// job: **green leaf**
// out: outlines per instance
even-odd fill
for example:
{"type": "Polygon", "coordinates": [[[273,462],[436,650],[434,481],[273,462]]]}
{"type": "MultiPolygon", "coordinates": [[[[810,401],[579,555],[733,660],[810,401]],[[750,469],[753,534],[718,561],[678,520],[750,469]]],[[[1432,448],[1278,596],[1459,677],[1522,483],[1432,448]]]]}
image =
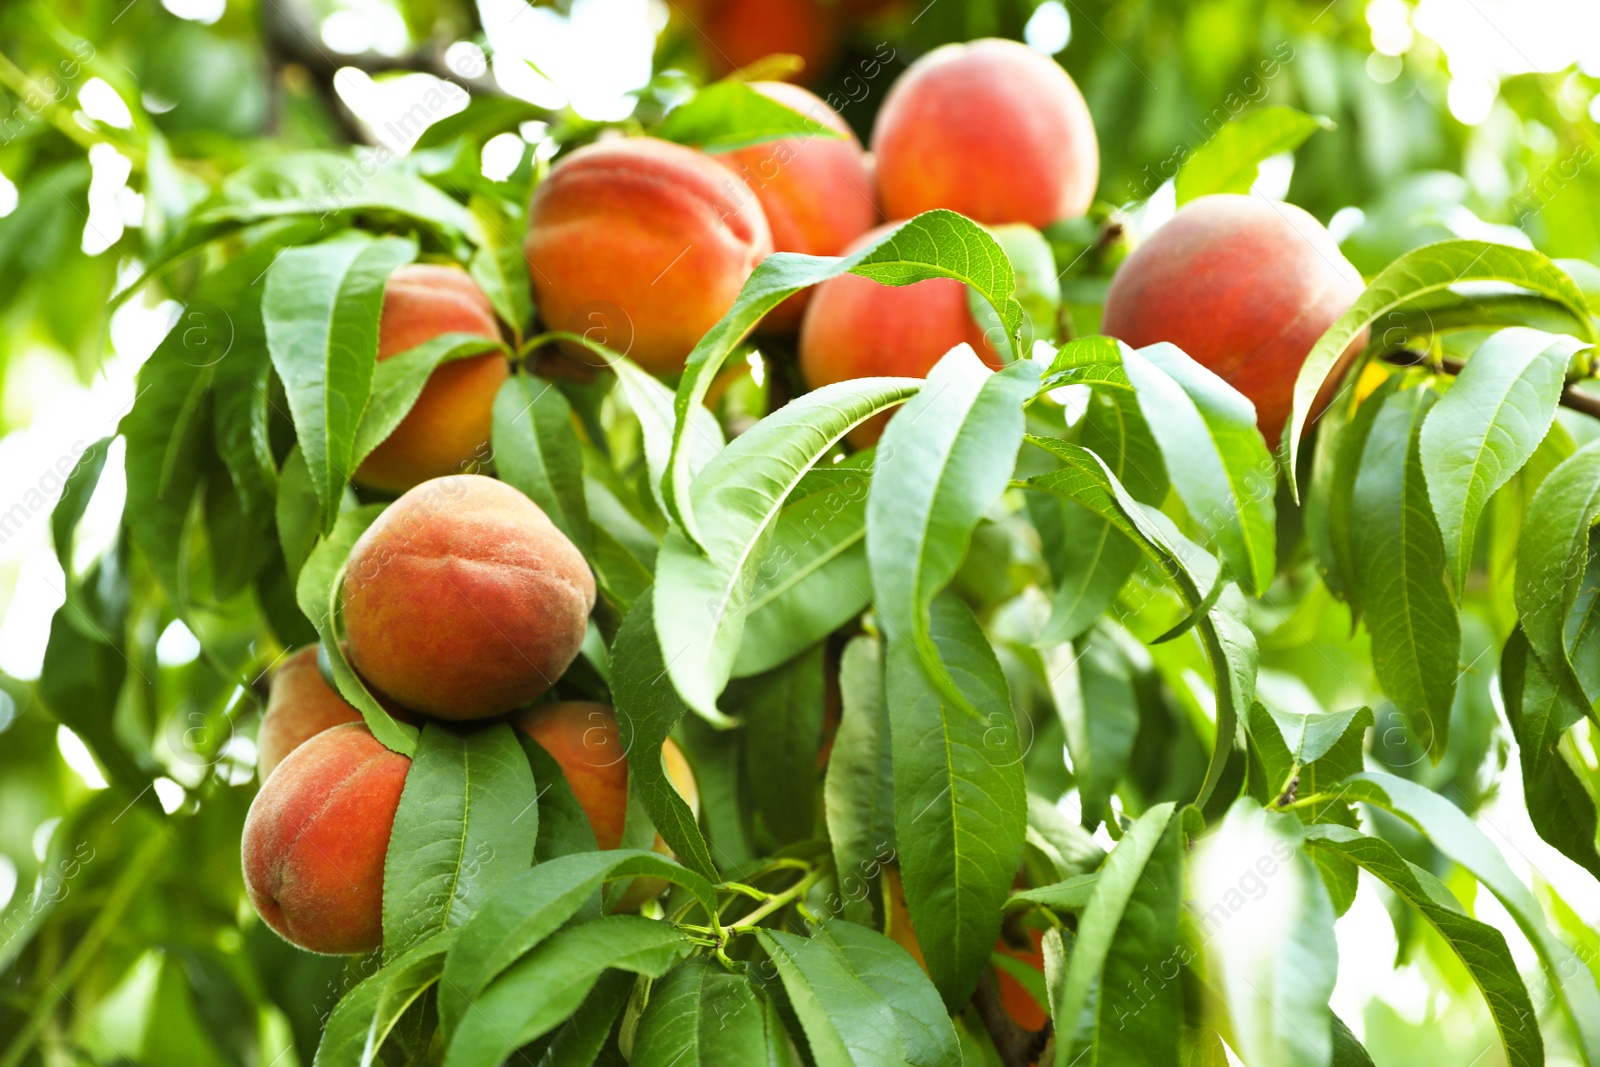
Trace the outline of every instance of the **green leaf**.
{"type": "Polygon", "coordinates": [[[660,977],[693,948],[693,944],[671,924],[634,915],[611,915],[573,926],[549,937],[488,984],[471,1002],[472,1011],[462,1014],[446,1046],[443,1067],[499,1067],[520,1047],[553,1030],[576,1011],[607,969],[615,968],[651,977],[660,977]]]}
{"type": "Polygon", "coordinates": [[[1448,568],[1457,589],[1464,590],[1478,521],[1489,498],[1529,460],[1553,422],[1572,356],[1584,346],[1574,339],[1519,327],[1502,330],[1480,346],[1453,385],[1428,415],[1421,433],[1421,456],[1430,496],[1443,538],[1448,568]]]}
{"type": "Polygon", "coordinates": [[[1081,801],[1083,826],[1091,830],[1102,821],[1113,791],[1127,769],[1140,721],[1139,706],[1131,667],[1108,632],[1092,631],[1075,644],[1059,645],[1042,653],[1052,696],[1061,723],[1081,801]]]}
{"type": "Polygon", "coordinates": [[[756,934],[773,961],[806,1034],[818,1067],[866,1067],[871,1064],[946,1067],[962,1063],[955,1032],[938,994],[911,956],[899,945],[870,928],[836,919],[815,928],[809,939],[766,928],[756,934]]]}
{"type": "Polygon", "coordinates": [[[1374,1067],[1373,1061],[1363,1046],[1342,1020],[1336,1014],[1332,1016],[1333,1032],[1333,1053],[1330,1067],[1374,1067]]]}
{"type": "Polygon", "coordinates": [[[530,280],[527,262],[519,241],[514,236],[525,228],[522,220],[512,217],[499,200],[474,195],[469,202],[469,210],[477,222],[484,241],[467,264],[469,273],[488,298],[496,314],[511,330],[514,338],[520,342],[533,317],[530,280]]]}
{"type": "Polygon", "coordinates": [[[278,477],[278,492],[275,504],[275,518],[287,574],[291,581],[295,581],[317,542],[321,532],[321,511],[308,467],[297,444],[286,457],[278,477]]]}
{"type": "Polygon", "coordinates": [[[1339,825],[1319,825],[1307,829],[1307,843],[1315,849],[1333,851],[1359,864],[1415,908],[1455,952],[1484,996],[1504,1046],[1508,1063],[1514,1066],[1544,1064],[1544,1050],[1536,1013],[1501,932],[1466,915],[1447,887],[1428,871],[1405,860],[1391,844],[1339,825]]]}
{"type": "Polygon", "coordinates": [[[771,841],[781,846],[811,839],[816,815],[818,749],[823,726],[825,697],[824,650],[820,644],[770,671],[731,684],[725,700],[745,725],[743,751],[748,809],[771,841]]]}
{"type": "Polygon", "coordinates": [[[1145,419],[1162,451],[1174,487],[1196,524],[1212,538],[1246,591],[1260,596],[1271,582],[1276,563],[1275,514],[1276,465],[1256,424],[1254,406],[1222,379],[1172,345],[1160,344],[1137,351],[1123,350],[1124,365],[1137,394],[1145,419]]]}
{"type": "Polygon", "coordinates": [[[1516,567],[1515,603],[1530,647],[1563,696],[1557,730],[1564,730],[1591,704],[1572,666],[1566,642],[1566,628],[1579,594],[1588,562],[1590,533],[1600,515],[1600,440],[1584,446],[1558,465],[1539,486],[1527,508],[1523,529],[1537,532],[1537,536],[1524,536],[1519,539],[1516,567]]]}
{"type": "Polygon", "coordinates": [[[1254,635],[1240,616],[1244,601],[1234,590],[1215,597],[1209,592],[1223,577],[1216,560],[1182,536],[1164,514],[1133,499],[1095,454],[1076,444],[1031,436],[1027,440],[1053,454],[1063,465],[1060,469],[1027,479],[1021,485],[1066,496],[1111,522],[1153,559],[1193,613],[1210,603],[1196,621],[1201,643],[1213,672],[1216,694],[1216,730],[1213,751],[1195,803],[1204,804],[1220,781],[1237,736],[1240,721],[1254,694],[1257,651],[1254,635]]]}
{"type": "Polygon", "coordinates": [[[496,351],[506,352],[506,346],[500,341],[471,334],[451,333],[435,337],[413,348],[377,362],[372,379],[370,398],[360,418],[351,452],[353,464],[357,466],[380,444],[391,435],[411,410],[435,369],[447,363],[496,351]]]}
{"type": "Polygon", "coordinates": [[[441,1026],[448,1037],[478,1001],[479,994],[499,976],[581,912],[598,915],[598,891],[606,881],[643,876],[662,878],[685,888],[711,913],[717,906],[712,884],[666,857],[653,852],[634,850],[577,853],[552,859],[517,874],[461,927],[455,948],[446,961],[438,1001],[441,1026]]]}
{"type": "Polygon", "coordinates": [[[105,437],[82,449],[80,443],[73,446],[76,451],[59,459],[52,470],[65,477],[61,494],[50,516],[51,538],[64,580],[64,600],[75,605],[74,610],[65,614],[67,621],[84,631],[84,636],[98,638],[97,628],[79,625],[84,618],[94,613],[83,605],[79,579],[73,559],[76,531],[98,486],[113,438],[105,437]]]}
{"type": "Polygon", "coordinates": [[[811,469],[791,493],[774,523],[750,594],[743,637],[731,671],[734,678],[758,673],[786,661],[847,623],[866,607],[871,584],[865,549],[865,518],[870,470],[842,464],[836,467],[811,469]]]}
{"type": "Polygon", "coordinates": [[[1334,912],[1312,859],[1300,848],[1302,826],[1292,815],[1266,812],[1251,799],[1242,798],[1233,804],[1219,828],[1198,847],[1192,869],[1198,899],[1194,905],[1202,926],[1210,975],[1226,1000],[1234,1029],[1234,1042],[1242,1061],[1291,1067],[1321,1067],[1329,1062],[1332,1048],[1330,1002],[1338,970],[1338,950],[1334,935],[1334,912]]]}
{"type": "Polygon", "coordinates": [[[1272,707],[1267,709],[1279,729],[1288,752],[1295,763],[1305,766],[1320,760],[1353,729],[1358,733],[1375,722],[1371,710],[1363,707],[1339,711],[1302,712],[1272,707]]]}
{"type": "Polygon", "coordinates": [[[885,700],[883,654],[880,640],[860,634],[845,646],[840,663],[841,716],[828,763],[824,787],[824,811],[846,918],[853,922],[872,923],[869,882],[894,852],[894,805],[889,713],[885,700]]]}
{"type": "Polygon", "coordinates": [[[285,250],[267,269],[262,309],[269,355],[285,387],[300,444],[324,513],[324,530],[330,529],[341,493],[353,469],[357,432],[371,393],[376,362],[379,323],[385,282],[392,271],[416,258],[416,243],[402,238],[368,238],[353,231],[324,243],[285,250]]]}
{"type": "Polygon", "coordinates": [[[674,108],[654,132],[656,137],[699,148],[709,153],[728,152],[760,143],[787,138],[809,138],[839,139],[843,136],[836,130],[785,105],[761,92],[746,81],[727,79],[702,87],[690,99],[674,108]]]}
{"type": "MultiPolygon", "coordinates": [[[[668,779],[661,758],[661,746],[688,709],[670,682],[654,620],[654,588],[640,595],[625,618],[612,645],[612,691],[622,749],[629,754],[630,786],[642,799],[661,836],[688,867],[710,880],[720,880],[708,847],[693,812],[668,779]]],[[[685,619],[687,625],[699,624],[685,619]]]]}
{"type": "Polygon", "coordinates": [[[1097,872],[1074,876],[1058,883],[1015,892],[1007,899],[1008,911],[1020,905],[1040,904],[1058,911],[1082,912],[1093,898],[1094,888],[1099,876],[1097,872]]]}
{"type": "Polygon", "coordinates": [[[701,956],[686,960],[654,985],[634,1037],[631,1067],[684,1067],[688,1065],[743,1064],[764,1064],[767,1037],[764,1014],[759,996],[743,974],[727,971],[709,957],[701,956]]]}
{"type": "Polygon", "coordinates": [[[908,638],[889,638],[886,660],[886,696],[891,724],[895,835],[899,863],[912,924],[916,928],[929,974],[951,1008],[965,1003],[988,960],[999,930],[1000,912],[1019,865],[1026,828],[1026,798],[1021,744],[1004,674],[975,617],[963,602],[948,594],[935,600],[924,627],[933,650],[926,654],[908,638]]]}
{"type": "Polygon", "coordinates": [[[521,731],[516,731],[515,736],[531,766],[538,793],[537,813],[531,812],[523,818],[534,819],[537,829],[535,848],[535,863],[544,863],[559,857],[581,852],[594,852],[597,846],[592,826],[565,777],[560,764],[535,740],[521,731]]]}
{"type": "Polygon", "coordinates": [[[1329,590],[1351,605],[1353,618],[1359,618],[1363,608],[1362,585],[1356,573],[1352,543],[1357,524],[1352,519],[1354,489],[1371,429],[1379,413],[1404,382],[1401,374],[1390,375],[1351,413],[1334,413],[1345,406],[1344,398],[1337,399],[1321,421],[1313,470],[1313,488],[1307,503],[1306,525],[1310,544],[1316,556],[1323,579],[1329,590]]]}
{"type": "Polygon", "coordinates": [[[849,271],[887,285],[906,285],[934,277],[952,277],[973,287],[986,299],[1005,325],[1013,356],[1021,358],[1020,338],[1023,310],[1013,295],[1016,279],[1002,249],[992,236],[970,220],[946,209],[923,213],[902,224],[871,245],[843,258],[778,253],[761,262],[745,284],[733,306],[691,351],[677,390],[669,470],[661,485],[664,507],[694,545],[702,545],[702,529],[696,518],[689,485],[693,477],[691,414],[702,409],[705,395],[727,358],[763,317],[786,298],[803,289],[849,271]]]}
{"type": "Polygon", "coordinates": [[[331,533],[319,540],[300,571],[296,584],[296,598],[301,610],[317,630],[328,659],[333,679],[340,694],[362,713],[364,722],[376,739],[390,749],[408,757],[413,755],[418,737],[417,727],[398,721],[381,706],[345,657],[341,635],[342,590],[345,566],[354,543],[383,510],[383,505],[368,505],[339,515],[331,533]]]}
{"type": "Polygon", "coordinates": [[[1177,202],[1180,206],[1201,196],[1222,193],[1248,194],[1258,176],[1260,164],[1269,157],[1294,150],[1319,129],[1333,129],[1331,120],[1283,106],[1266,106],[1243,114],[1222,126],[1212,138],[1189,156],[1179,170],[1175,181],[1177,202]]]}
{"type": "Polygon", "coordinates": [[[1372,642],[1372,663],[1379,683],[1415,732],[1417,745],[1438,761],[1444,754],[1458,674],[1461,639],[1455,599],[1447,583],[1445,547],[1429,499],[1420,452],[1421,429],[1437,394],[1424,387],[1399,391],[1388,398],[1372,423],[1352,490],[1351,515],[1358,516],[1351,533],[1352,563],[1372,642]]]}
{"type": "Polygon", "coordinates": [[[384,873],[384,956],[393,958],[440,931],[462,925],[486,898],[533,862],[537,827],[537,793],[528,762],[510,727],[500,723],[465,736],[435,722],[424,726],[407,775],[390,837],[384,873]]]}
{"type": "Polygon", "coordinates": [[[531,498],[586,557],[593,555],[593,536],[584,486],[582,454],[572,421],[571,409],[564,395],[550,384],[532,375],[513,375],[500,387],[493,406],[492,443],[496,475],[531,498]]]}
{"type": "Polygon", "coordinates": [[[375,973],[365,978],[342,998],[327,1019],[316,1054],[314,1067],[365,1067],[382,1062],[379,1053],[387,1037],[406,1010],[439,978],[447,951],[455,940],[456,930],[440,931],[391,960],[375,973]]]}
{"type": "Polygon", "coordinates": [[[1176,982],[1146,972],[1176,962],[1179,902],[1182,887],[1180,826],[1170,802],[1152,807],[1125,831],[1098,876],[1077,927],[1077,934],[1064,973],[1051,966],[1055,952],[1047,952],[1047,976],[1055,969],[1059,979],[1050,984],[1051,1015],[1056,1024],[1055,1066],[1099,1064],[1159,1064],[1176,1062],[1181,995],[1176,982]]]}
{"type": "Polygon", "coordinates": [[[1473,874],[1505,907],[1539,956],[1576,1031],[1580,1053],[1590,1066],[1600,1065],[1600,993],[1595,978],[1565,943],[1552,934],[1531,891],[1514,875],[1498,849],[1467,815],[1445,798],[1420,785],[1388,774],[1369,772],[1347,778],[1350,798],[1380,806],[1411,823],[1431,841],[1435,848],[1473,874]]]}
{"type": "Polygon", "coordinates": [[[690,708],[713,723],[726,721],[715,702],[728,681],[743,634],[744,622],[768,538],[785,501],[813,464],[826,455],[850,428],[916,394],[923,382],[906,378],[866,378],[829,385],[795,399],[736,438],[707,464],[689,488],[695,509],[708,522],[698,549],[679,527],[670,528],[658,554],[656,571],[657,631],[672,682],[690,708]]]}
{"type": "Polygon", "coordinates": [[[1539,252],[1464,238],[1428,245],[1401,256],[1377,276],[1347,312],[1331,326],[1313,348],[1297,375],[1287,442],[1286,470],[1297,470],[1299,445],[1314,401],[1345,349],[1367,328],[1388,313],[1416,299],[1464,283],[1484,281],[1506,282],[1556,301],[1571,312],[1585,341],[1597,341],[1585,298],[1571,278],[1539,252]]]}
{"type": "Polygon", "coordinates": [[[637,977],[624,970],[611,970],[602,975],[584,1001],[551,1038],[538,1061],[551,1067],[589,1067],[598,1062],[631,998],[637,983],[637,977]]]}
{"type": "Polygon", "coordinates": [[[1525,803],[1530,819],[1541,838],[1600,879],[1600,852],[1596,849],[1597,815],[1594,799],[1560,748],[1565,731],[1560,723],[1574,721],[1582,712],[1564,707],[1560,692],[1537,658],[1530,656],[1525,634],[1519,629],[1512,633],[1501,656],[1500,684],[1506,718],[1517,743],[1525,803]]]}

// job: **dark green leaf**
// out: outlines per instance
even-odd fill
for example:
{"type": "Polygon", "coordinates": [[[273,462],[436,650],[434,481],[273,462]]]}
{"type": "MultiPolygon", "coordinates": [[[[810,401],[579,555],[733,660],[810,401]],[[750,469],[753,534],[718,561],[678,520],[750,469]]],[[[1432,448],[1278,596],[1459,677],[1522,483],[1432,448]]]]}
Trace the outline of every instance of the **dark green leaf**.
{"type": "Polygon", "coordinates": [[[923,382],[907,378],[868,378],[828,385],[795,399],[738,437],[710,461],[689,487],[694,508],[708,522],[697,547],[679,527],[670,528],[658,554],[656,575],[657,631],[674,686],[692,710],[713,722],[726,722],[715,703],[729,677],[743,634],[745,617],[772,530],[783,504],[811,466],[826,455],[850,428],[916,394],[923,382]]]}
{"type": "Polygon", "coordinates": [[[771,671],[735,682],[725,695],[728,705],[745,725],[743,752],[751,813],[771,841],[780,846],[807,840],[812,836],[817,804],[817,757],[823,725],[825,694],[823,646],[817,646],[771,671]]]}
{"type": "Polygon", "coordinates": [[[322,244],[284,250],[267,271],[262,308],[268,351],[284,384],[302,450],[324,513],[324,530],[331,529],[341,492],[354,469],[357,434],[372,389],[378,342],[378,327],[385,283],[391,271],[415,258],[417,246],[409,240],[397,238],[370,239],[353,232],[322,244]]]}
{"type": "Polygon", "coordinates": [[[1051,693],[1063,730],[1081,802],[1083,825],[1091,830],[1101,822],[1113,791],[1126,770],[1141,717],[1130,664],[1119,649],[1110,630],[1089,632],[1074,645],[1060,645],[1043,653],[1051,693]]]}
{"type": "Polygon", "coordinates": [[[1487,501],[1531,457],[1553,421],[1571,358],[1583,345],[1575,339],[1519,327],[1503,330],[1481,345],[1453,385],[1427,415],[1420,442],[1422,464],[1433,507],[1444,542],[1448,571],[1457,589],[1464,589],[1478,522],[1487,501]]]}
{"type": "Polygon", "coordinates": [[[840,664],[841,717],[828,764],[824,788],[824,808],[843,905],[843,916],[854,922],[871,923],[873,912],[870,901],[870,882],[885,861],[894,854],[894,800],[889,717],[885,697],[881,641],[864,634],[851,640],[844,650],[840,664]]]}
{"type": "Polygon", "coordinates": [[[443,930],[408,950],[359,983],[344,996],[327,1019],[313,1067],[365,1067],[382,1062],[378,1052],[402,1015],[439,977],[447,951],[455,940],[456,930],[443,930]]]}
{"type": "Polygon", "coordinates": [[[1056,1024],[1055,1067],[1073,1064],[1166,1064],[1175,1062],[1181,1009],[1175,966],[1181,962],[1177,938],[1182,879],[1180,828],[1173,803],[1153,807],[1125,831],[1097,877],[1080,921],[1064,974],[1050,988],[1051,1014],[1056,1024]]]}
{"type": "MultiPolygon", "coordinates": [[[[654,589],[645,591],[635,602],[623,622],[612,645],[612,690],[623,751],[629,754],[630,786],[642,799],[662,837],[687,866],[708,879],[718,880],[717,869],[693,812],[668,779],[660,755],[664,741],[688,709],[669,680],[654,620],[654,589]]],[[[684,620],[684,625],[699,625],[696,620],[684,620]]]]}
{"type": "Polygon", "coordinates": [[[1417,298],[1463,283],[1486,281],[1507,282],[1553,300],[1570,310],[1586,341],[1597,340],[1585,298],[1571,278],[1540,253],[1506,245],[1466,239],[1445,241],[1421,247],[1400,257],[1379,274],[1356,301],[1319,340],[1303,364],[1295,384],[1293,408],[1288,432],[1286,470],[1297,470],[1299,444],[1315,400],[1346,348],[1368,327],[1387,313],[1417,298]]]}
{"type": "Polygon", "coordinates": [[[1338,825],[1309,827],[1306,840],[1313,848],[1337,851],[1383,881],[1393,891],[1418,910],[1453,949],[1482,993],[1500,1034],[1509,1063],[1515,1066],[1544,1064],[1544,1051],[1535,1010],[1500,931],[1467,916],[1442,882],[1427,871],[1405,860],[1389,843],[1338,825]]]}
{"type": "Polygon", "coordinates": [[[583,479],[582,455],[566,397],[550,384],[534,376],[514,375],[501,386],[494,403],[492,447],[497,475],[533,500],[586,557],[593,555],[593,537],[583,479]]]}
{"type": "Polygon", "coordinates": [[[764,1015],[758,995],[744,975],[728,971],[709,957],[702,956],[686,960],[654,985],[634,1037],[631,1067],[689,1067],[764,1063],[767,1036],[764,1015]]]}
{"type": "Polygon", "coordinates": [[[537,830],[537,793],[529,765],[510,727],[500,723],[464,736],[435,722],[425,725],[413,755],[390,837],[384,875],[384,953],[391,959],[438,932],[464,923],[489,896],[532,863],[537,830]]]}
{"type": "Polygon", "coordinates": [[[1372,640],[1373,667],[1380,684],[1409,724],[1418,746],[1438,761],[1444,754],[1457,679],[1461,636],[1454,598],[1448,584],[1446,552],[1429,498],[1420,451],[1421,429],[1437,394],[1425,388],[1401,390],[1388,398],[1372,423],[1353,488],[1351,510],[1360,519],[1352,527],[1351,544],[1355,578],[1372,640]]]}
{"type": "Polygon", "coordinates": [[[692,943],[669,923],[628,915],[612,915],[574,926],[552,935],[498,976],[472,999],[471,1010],[462,1014],[446,1046],[443,1067],[499,1067],[516,1049],[553,1030],[576,1011],[607,969],[615,968],[657,978],[692,949],[692,943]]]}

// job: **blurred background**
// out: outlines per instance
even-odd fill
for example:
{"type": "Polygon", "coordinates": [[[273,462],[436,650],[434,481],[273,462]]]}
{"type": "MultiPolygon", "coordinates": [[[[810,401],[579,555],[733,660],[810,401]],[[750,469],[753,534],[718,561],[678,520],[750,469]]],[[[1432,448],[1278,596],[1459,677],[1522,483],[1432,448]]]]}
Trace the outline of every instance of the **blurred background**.
{"type": "MultiPolygon", "coordinates": [[[[999,34],[1056,57],[1081,85],[1097,123],[1103,163],[1095,221],[1118,220],[1136,237],[1172,213],[1172,174],[1230,118],[1268,102],[1327,116],[1334,126],[1262,169],[1258,190],[1301,204],[1329,225],[1353,262],[1370,276],[1404,250],[1450,236],[1484,237],[1600,264],[1600,5],[1591,0],[782,0],[586,0],[542,5],[496,0],[7,0],[0,4],[0,1067],[18,1063],[309,1064],[319,1020],[339,991],[342,962],[299,955],[241,912],[236,840],[249,790],[211,791],[204,818],[176,819],[180,848],[146,848],[158,813],[111,788],[81,739],[40,707],[34,688],[68,568],[83,568],[113,543],[122,509],[121,452],[114,445],[74,545],[53,545],[49,517],[73,463],[130,408],[137,368],[182,313],[158,284],[110,310],[190,210],[232,171],[264,155],[343,146],[456,183],[526,186],[561,144],[659,115],[696,85],[749,65],[809,84],[866,137],[888,84],[915,57],[944,42],[999,34]],[[41,999],[40,975],[69,987],[41,999]]],[[[1381,1063],[1469,1061],[1491,1029],[1477,994],[1453,957],[1367,887],[1340,925],[1341,969],[1335,1007],[1381,1063]]],[[[1534,836],[1493,706],[1491,634],[1482,626],[1484,657],[1461,686],[1462,752],[1427,773],[1454,783],[1522,876],[1560,891],[1554,915],[1599,967],[1600,896],[1593,881],[1534,836]]],[[[149,617],[140,661],[106,667],[144,674],[149,713],[117,720],[161,724],[159,735],[129,738],[161,766],[153,788],[161,812],[192,815],[201,777],[249,782],[255,757],[247,731],[214,738],[215,718],[185,709],[209,667],[193,634],[171,617],[149,617]]],[[[1263,687],[1294,686],[1364,660],[1313,602],[1300,629],[1265,641],[1263,687]]],[[[1095,305],[1106,271],[1086,269],[1063,278],[1070,302],[1095,305]]],[[[1530,968],[1533,955],[1507,918],[1507,940],[1530,968]]],[[[1478,917],[1505,918],[1484,894],[1478,917]]]]}

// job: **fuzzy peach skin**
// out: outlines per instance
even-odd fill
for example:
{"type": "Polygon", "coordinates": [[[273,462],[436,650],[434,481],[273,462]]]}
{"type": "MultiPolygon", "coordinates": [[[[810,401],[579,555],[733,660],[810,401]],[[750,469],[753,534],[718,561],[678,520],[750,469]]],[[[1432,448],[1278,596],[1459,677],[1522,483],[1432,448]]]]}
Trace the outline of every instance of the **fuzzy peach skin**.
{"type": "Polygon", "coordinates": [[[368,952],[381,945],[383,875],[386,851],[410,760],[382,746],[362,724],[348,723],[322,731],[291,752],[261,788],[246,816],[241,843],[244,880],[249,898],[261,918],[284,939],[314,953],[341,954],[368,952]]]}
{"type": "Polygon", "coordinates": [[[889,219],[903,219],[934,208],[950,208],[985,224],[1027,223],[1036,227],[1083,214],[1093,200],[1099,173],[1098,143],[1088,107],[1071,77],[1054,61],[1013,40],[985,39],[941,46],[914,62],[890,88],[876,119],[871,142],[882,206],[889,219]]]}
{"type": "MultiPolygon", "coordinates": [[[[557,702],[522,710],[513,720],[515,726],[539,743],[555,759],[589,821],[600,850],[618,849],[623,839],[627,811],[629,767],[613,708],[593,702],[557,702]]],[[[662,758],[669,780],[693,811],[698,812],[698,791],[694,775],[680,748],[668,738],[662,746],[662,758]]],[[[655,878],[635,878],[613,910],[631,911],[663,892],[667,883],[655,878]]],[[[656,852],[671,855],[670,849],[658,832],[652,845],[656,852]]]]}
{"type": "MultiPolygon", "coordinates": [[[[799,365],[810,388],[863,377],[882,376],[923,377],[951,348],[966,342],[992,367],[1002,365],[969,311],[965,284],[953,279],[935,278],[896,288],[856,275],[845,274],[818,284],[804,315],[799,336],[799,365]]],[[[853,429],[848,438],[860,448],[875,442],[888,418],[881,414],[853,429]]],[[[846,249],[850,253],[877,239],[890,228],[886,226],[871,231],[846,249]]]]}
{"type": "Polygon", "coordinates": [[[836,55],[839,35],[836,5],[819,0],[708,0],[699,14],[690,17],[690,38],[696,40],[708,67],[718,77],[745,67],[775,53],[799,55],[804,65],[799,77],[814,81],[836,55]]]}
{"type": "MultiPolygon", "coordinates": [[[[463,471],[469,463],[488,456],[494,398],[510,371],[505,355],[493,352],[445,363],[434,371],[413,407],[397,428],[366,457],[353,476],[358,484],[383,491],[402,492],[427,479],[463,471]]],[[[445,333],[463,333],[498,339],[501,332],[487,297],[464,270],[453,266],[415,264],[398,267],[387,280],[379,328],[379,361],[397,355],[445,333]]]]}
{"type": "MultiPolygon", "coordinates": [[[[821,99],[802,87],[780,82],[756,82],[753,87],[779,103],[843,135],[842,140],[818,136],[780,139],[712,157],[736,172],[758,198],[768,220],[775,251],[834,257],[879,221],[874,186],[866,155],[844,119],[821,99]]],[[[811,290],[806,290],[783,302],[764,318],[763,329],[788,333],[798,326],[811,290]]]]}
{"type": "MultiPolygon", "coordinates": [[[[1274,448],[1291,412],[1294,383],[1304,360],[1317,340],[1363,291],[1364,281],[1320,222],[1298,207],[1252,195],[1221,194],[1195,199],[1149,236],[1119,267],[1108,290],[1101,330],[1135,347],[1170,341],[1233,385],[1255,404],[1259,428],[1274,448]]],[[[1344,369],[1366,343],[1366,331],[1352,342],[1317,402],[1313,415],[1330,400],[1344,369]]]]}
{"type": "MultiPolygon", "coordinates": [[[[625,353],[650,372],[664,375],[679,372],[693,346],[729,308],[755,266],[773,250],[769,226],[755,195],[729,170],[696,150],[651,138],[612,138],[579,149],[557,163],[534,193],[529,210],[529,229],[524,246],[537,305],[547,327],[586,335],[625,353]]],[[[573,357],[591,362],[596,358],[577,345],[573,357]]]]}
{"type": "Polygon", "coordinates": [[[596,594],[592,572],[578,550],[523,493],[499,481],[479,475],[458,475],[430,480],[400,496],[358,539],[349,556],[342,588],[349,661],[374,688],[403,706],[443,719],[459,720],[498,715],[536,699],[558,679],[579,651],[596,594]]]}

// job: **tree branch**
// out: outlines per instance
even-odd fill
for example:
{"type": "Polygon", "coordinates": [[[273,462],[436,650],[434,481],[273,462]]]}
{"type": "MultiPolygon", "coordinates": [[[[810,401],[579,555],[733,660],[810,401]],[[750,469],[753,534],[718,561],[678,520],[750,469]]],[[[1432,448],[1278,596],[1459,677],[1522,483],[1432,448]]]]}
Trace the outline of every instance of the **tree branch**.
{"type": "MultiPolygon", "coordinates": [[[[1465,367],[1465,361],[1444,357],[1434,361],[1425,353],[1408,349],[1402,349],[1386,353],[1379,357],[1384,363],[1399,367],[1431,365],[1443,373],[1458,377],[1465,367]]],[[[1577,390],[1570,381],[1564,388],[1559,405],[1600,420],[1600,397],[1577,390]]]]}
{"type": "Polygon", "coordinates": [[[1040,1053],[1049,1039],[1051,1027],[1048,1021],[1042,1030],[1036,1032],[1024,1029],[1015,1022],[1005,1010],[993,971],[987,968],[980,978],[973,995],[972,1002],[1005,1067],[1028,1067],[1039,1060],[1040,1053]]]}

